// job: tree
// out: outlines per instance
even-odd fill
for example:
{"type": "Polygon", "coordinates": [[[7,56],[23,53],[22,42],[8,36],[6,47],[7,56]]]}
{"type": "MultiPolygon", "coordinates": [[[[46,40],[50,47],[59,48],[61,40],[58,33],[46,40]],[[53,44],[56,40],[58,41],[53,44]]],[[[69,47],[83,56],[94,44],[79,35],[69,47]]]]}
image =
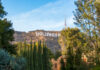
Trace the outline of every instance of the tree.
{"type": "Polygon", "coordinates": [[[73,48],[71,47],[69,47],[67,52],[67,56],[66,63],[67,61],[66,66],[66,70],[76,70],[75,67],[75,63],[74,56],[75,56],[73,52],[73,48]]]}
{"type": "Polygon", "coordinates": [[[3,17],[6,16],[7,13],[4,11],[4,7],[2,5],[1,0],[0,1],[0,48],[4,49],[10,53],[13,54],[17,53],[16,52],[15,50],[16,50],[14,45],[11,45],[11,41],[13,41],[14,37],[13,39],[14,30],[13,30],[11,21],[9,21],[5,18],[3,17]]]}
{"type": "Polygon", "coordinates": [[[43,67],[42,62],[42,57],[43,51],[42,50],[41,41],[39,41],[38,44],[38,64],[39,68],[38,66],[39,69],[37,70],[43,70],[43,68],[42,65],[43,67]]]}
{"type": "Polygon", "coordinates": [[[4,10],[4,7],[2,5],[1,0],[0,1],[0,19],[1,19],[7,14],[4,10]]]}
{"type": "Polygon", "coordinates": [[[97,24],[96,23],[97,19],[96,14],[97,16],[96,11],[96,9],[94,4],[95,0],[79,0],[75,2],[75,4],[77,8],[74,13],[75,19],[74,17],[75,21],[75,24],[80,27],[81,27],[81,31],[82,29],[88,36],[89,34],[90,39],[92,39],[90,38],[97,35],[96,31],[97,29],[97,24]]]}
{"type": "Polygon", "coordinates": [[[9,54],[9,53],[5,51],[0,49],[0,70],[25,70],[26,63],[25,59],[21,57],[17,57],[17,58],[10,55],[9,54]]]}
{"type": "Polygon", "coordinates": [[[100,19],[100,1],[98,0],[96,0],[95,4],[97,13],[100,19]]]}
{"type": "Polygon", "coordinates": [[[42,45],[41,41],[38,42],[36,46],[36,44],[35,42],[33,46],[32,41],[32,39],[30,43],[31,44],[27,44],[25,41],[23,47],[21,44],[19,49],[20,51],[20,58],[21,56],[25,58],[27,63],[26,66],[26,70],[51,70],[51,67],[52,65],[50,61],[50,57],[48,49],[44,43],[43,44],[45,45],[42,45]]]}
{"type": "MultiPolygon", "coordinates": [[[[82,58],[81,60],[82,56],[82,50],[80,46],[79,48],[77,48],[75,56],[75,66],[76,70],[80,70],[82,65],[81,62],[82,64],[82,58]]],[[[84,66],[84,68],[85,68],[85,67],[84,66]]]]}
{"type": "Polygon", "coordinates": [[[76,3],[75,4],[77,8],[76,10],[75,8],[74,14],[75,18],[74,18],[75,20],[75,24],[79,27],[80,27],[81,31],[83,31],[87,36],[87,41],[89,48],[90,46],[90,51],[92,51],[96,49],[99,45],[98,44],[98,40],[100,33],[99,34],[100,30],[100,19],[98,19],[98,15],[96,10],[95,1],[96,0],[78,0],[74,2],[76,3]]]}
{"type": "Polygon", "coordinates": [[[61,69],[59,70],[66,70],[66,67],[63,59],[62,58],[60,62],[61,64],[61,69]]]}
{"type": "Polygon", "coordinates": [[[61,31],[61,35],[59,39],[59,42],[61,46],[61,49],[62,49],[62,54],[66,55],[67,53],[66,54],[67,50],[69,47],[73,47],[74,49],[77,49],[78,47],[82,47],[84,51],[84,49],[86,45],[86,38],[85,37],[87,36],[84,33],[80,32],[80,30],[78,28],[67,28],[61,31]],[[83,47],[82,46],[83,46],[83,47]]]}
{"type": "Polygon", "coordinates": [[[87,35],[86,42],[88,46],[87,49],[88,47],[88,51],[87,56],[88,54],[90,61],[95,63],[95,59],[97,56],[95,55],[98,55],[97,51],[99,47],[100,43],[100,19],[98,11],[99,13],[99,6],[97,6],[95,5],[96,1],[97,0],[77,0],[76,2],[75,0],[75,4],[77,8],[76,10],[75,8],[74,16],[75,16],[74,20],[75,18],[75,23],[79,28],[80,26],[81,31],[82,31],[87,35]],[[94,52],[96,53],[93,53],[94,52]]]}
{"type": "Polygon", "coordinates": [[[97,16],[98,21],[97,22],[98,25],[97,25],[99,33],[100,36],[100,1],[98,0],[96,0],[95,3],[96,10],[97,16]]]}
{"type": "Polygon", "coordinates": [[[50,58],[50,59],[55,58],[55,56],[53,52],[48,48],[48,54],[50,58]]]}
{"type": "Polygon", "coordinates": [[[55,56],[54,57],[56,61],[61,55],[61,51],[56,51],[55,56]]]}
{"type": "Polygon", "coordinates": [[[51,70],[51,67],[52,65],[50,61],[50,56],[49,55],[47,46],[44,44],[43,45],[43,56],[42,54],[43,60],[43,70],[51,70]]]}
{"type": "Polygon", "coordinates": [[[61,35],[59,39],[59,42],[61,46],[61,48],[63,48],[65,49],[62,49],[62,53],[63,51],[64,50],[65,54],[62,56],[66,57],[66,69],[69,70],[79,70],[81,67],[82,63],[81,60],[82,62],[81,56],[82,58],[82,53],[87,53],[88,51],[86,37],[87,35],[82,32],[77,28],[67,28],[61,31],[61,35]]]}

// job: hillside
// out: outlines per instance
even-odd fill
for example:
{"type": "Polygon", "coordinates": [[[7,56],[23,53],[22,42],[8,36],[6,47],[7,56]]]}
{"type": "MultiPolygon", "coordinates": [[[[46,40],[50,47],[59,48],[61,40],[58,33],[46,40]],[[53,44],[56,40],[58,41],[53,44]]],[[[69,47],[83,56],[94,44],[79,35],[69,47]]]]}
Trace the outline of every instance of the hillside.
{"type": "Polygon", "coordinates": [[[34,30],[36,31],[32,31],[25,33],[27,32],[22,32],[16,31],[14,35],[15,41],[14,39],[13,43],[20,42],[24,42],[26,40],[28,44],[29,42],[30,44],[31,38],[33,42],[37,42],[38,40],[45,41],[47,45],[48,48],[52,50],[51,51],[54,53],[58,50],[60,50],[60,46],[58,42],[58,38],[60,35],[60,31],[50,31],[38,30],[34,30]]]}

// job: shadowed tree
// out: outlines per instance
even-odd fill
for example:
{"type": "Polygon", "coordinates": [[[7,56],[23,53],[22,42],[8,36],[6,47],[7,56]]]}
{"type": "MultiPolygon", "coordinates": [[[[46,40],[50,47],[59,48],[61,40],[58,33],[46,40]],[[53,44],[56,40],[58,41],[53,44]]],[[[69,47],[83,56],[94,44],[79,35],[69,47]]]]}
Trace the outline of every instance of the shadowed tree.
{"type": "Polygon", "coordinates": [[[15,48],[15,46],[10,44],[12,43],[11,42],[15,39],[13,37],[14,31],[12,27],[12,25],[11,21],[9,21],[5,18],[3,17],[6,16],[7,13],[4,11],[4,7],[2,5],[1,0],[0,1],[0,48],[4,49],[9,52],[9,53],[14,54],[16,53],[15,48]]]}

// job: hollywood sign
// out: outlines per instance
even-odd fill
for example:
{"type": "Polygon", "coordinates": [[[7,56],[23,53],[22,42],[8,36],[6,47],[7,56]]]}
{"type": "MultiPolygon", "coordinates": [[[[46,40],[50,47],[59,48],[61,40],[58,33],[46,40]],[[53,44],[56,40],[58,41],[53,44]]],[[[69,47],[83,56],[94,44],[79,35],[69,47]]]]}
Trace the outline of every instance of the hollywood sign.
{"type": "Polygon", "coordinates": [[[36,36],[41,36],[54,37],[59,37],[60,35],[60,33],[56,33],[44,32],[35,32],[36,34],[36,36]]]}

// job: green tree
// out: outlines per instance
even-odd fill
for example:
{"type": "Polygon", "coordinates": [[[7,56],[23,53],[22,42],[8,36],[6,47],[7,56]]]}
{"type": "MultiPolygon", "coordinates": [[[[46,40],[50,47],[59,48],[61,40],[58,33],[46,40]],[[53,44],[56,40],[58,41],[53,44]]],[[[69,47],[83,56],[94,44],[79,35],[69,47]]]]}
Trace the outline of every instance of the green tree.
{"type": "Polygon", "coordinates": [[[74,57],[75,59],[74,55],[75,56],[73,52],[73,48],[71,47],[69,47],[67,52],[67,56],[66,63],[67,61],[66,66],[66,70],[76,70],[75,67],[75,62],[74,57]]]}
{"type": "MultiPolygon", "coordinates": [[[[79,46],[79,48],[77,48],[75,56],[75,66],[76,70],[80,70],[82,65],[81,62],[82,64],[82,58],[81,60],[82,56],[82,50],[79,46]]],[[[85,67],[84,66],[84,68],[85,68],[85,67]]]]}
{"type": "Polygon", "coordinates": [[[55,60],[56,60],[62,55],[61,52],[62,51],[56,51],[55,55],[54,56],[55,60]]]}
{"type": "Polygon", "coordinates": [[[68,48],[71,47],[73,47],[75,49],[79,47],[82,47],[83,49],[83,51],[86,45],[86,37],[85,39],[86,35],[84,33],[80,32],[81,31],[77,28],[67,28],[61,31],[61,35],[59,39],[59,42],[61,46],[62,52],[62,54],[66,55],[68,53],[66,53],[68,48]]]}
{"type": "Polygon", "coordinates": [[[60,62],[61,64],[61,69],[59,70],[66,70],[66,67],[63,59],[62,58],[60,62]]]}
{"type": "Polygon", "coordinates": [[[74,13],[75,19],[74,17],[75,21],[75,24],[79,27],[80,27],[81,30],[87,35],[87,39],[88,47],[90,47],[89,51],[90,49],[90,52],[94,50],[98,47],[98,39],[100,30],[98,30],[100,27],[100,19],[98,19],[98,17],[95,5],[95,0],[78,0],[74,2],[76,3],[75,4],[77,8],[74,13]]]}
{"type": "Polygon", "coordinates": [[[43,68],[42,57],[43,51],[42,50],[41,41],[39,41],[38,44],[38,70],[43,70],[43,68]]]}
{"type": "Polygon", "coordinates": [[[100,18],[100,1],[98,0],[96,0],[95,4],[96,8],[96,10],[99,20],[100,18]]]}
{"type": "Polygon", "coordinates": [[[4,7],[2,5],[1,0],[0,1],[0,48],[4,49],[9,52],[9,53],[14,54],[16,53],[15,48],[15,46],[13,45],[11,45],[11,41],[13,41],[14,37],[13,39],[14,30],[13,30],[11,21],[9,21],[5,18],[3,17],[6,16],[7,13],[4,11],[4,7]]]}
{"type": "Polygon", "coordinates": [[[45,44],[43,47],[43,57],[42,55],[43,59],[43,70],[51,70],[51,68],[52,64],[51,64],[49,55],[48,50],[48,49],[45,44]]]}
{"type": "Polygon", "coordinates": [[[20,57],[14,57],[10,55],[9,54],[9,53],[5,51],[0,49],[0,70],[25,70],[26,62],[26,60],[24,58],[20,57]]]}
{"type": "Polygon", "coordinates": [[[1,19],[7,14],[4,10],[4,7],[2,5],[1,0],[0,1],[0,19],[1,19]]]}
{"type": "Polygon", "coordinates": [[[78,70],[82,67],[80,66],[81,64],[81,59],[82,53],[84,53],[88,52],[87,48],[87,44],[86,37],[88,35],[86,35],[77,28],[67,28],[61,31],[61,37],[60,35],[59,42],[61,46],[62,50],[62,53],[64,49],[65,54],[62,56],[66,57],[67,61],[66,59],[66,69],[69,70],[78,70]]]}
{"type": "Polygon", "coordinates": [[[25,58],[27,63],[26,66],[26,70],[51,70],[51,67],[52,65],[50,61],[50,57],[48,49],[44,44],[43,46],[40,40],[37,44],[35,42],[33,46],[32,41],[32,39],[30,43],[31,44],[26,44],[28,43],[24,42],[23,48],[21,44],[19,49],[20,51],[20,56],[24,57],[25,58]]]}
{"type": "Polygon", "coordinates": [[[89,34],[89,36],[90,41],[92,37],[97,35],[96,30],[97,30],[96,27],[97,29],[97,24],[96,23],[97,19],[96,14],[97,16],[96,11],[96,9],[94,4],[95,2],[95,0],[78,0],[74,2],[76,3],[75,4],[77,8],[74,13],[75,19],[74,17],[75,21],[75,24],[80,27],[81,27],[81,31],[82,29],[88,36],[89,34]]]}
{"type": "Polygon", "coordinates": [[[96,59],[98,54],[97,51],[99,49],[100,41],[100,19],[98,11],[99,13],[99,6],[96,6],[95,3],[96,0],[78,0],[74,2],[76,3],[75,4],[77,8],[74,13],[75,19],[74,17],[75,21],[75,23],[79,28],[80,26],[81,31],[83,31],[87,36],[86,37],[87,49],[88,47],[87,51],[88,50],[87,54],[90,61],[90,62],[94,62],[95,64],[95,57],[96,59]],[[96,53],[93,53],[94,52],[96,53]]]}

